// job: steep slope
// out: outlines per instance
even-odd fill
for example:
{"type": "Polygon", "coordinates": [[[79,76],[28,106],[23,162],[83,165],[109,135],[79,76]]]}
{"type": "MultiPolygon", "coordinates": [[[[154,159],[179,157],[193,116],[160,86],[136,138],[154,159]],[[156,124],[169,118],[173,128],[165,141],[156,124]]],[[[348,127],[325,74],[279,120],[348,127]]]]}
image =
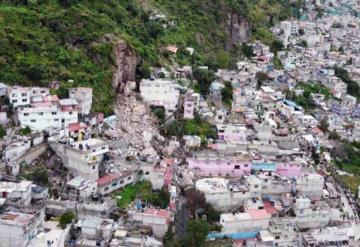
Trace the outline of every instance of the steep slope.
{"type": "Polygon", "coordinates": [[[54,80],[61,81],[61,86],[57,94],[66,95],[66,88],[73,86],[92,86],[94,90],[94,110],[111,114],[116,93],[111,84],[118,90],[119,84],[125,80],[134,80],[136,66],[138,76],[147,76],[149,65],[166,64],[174,62],[181,64],[205,64],[223,67],[229,67],[239,53],[239,43],[247,41],[253,37],[269,42],[273,38],[267,30],[271,23],[289,16],[288,4],[282,0],[129,0],[18,0],[14,1],[8,0],[0,3],[0,81],[11,84],[34,85],[44,86],[54,80]],[[170,44],[176,44],[181,50],[175,58],[169,56],[162,48],[170,44]],[[149,17],[154,12],[165,14],[166,29],[160,21],[151,21],[149,17]],[[184,47],[195,47],[195,55],[191,57],[184,52],[184,47]],[[119,51],[119,46],[124,45],[124,40],[127,44],[125,50],[119,51]]]}

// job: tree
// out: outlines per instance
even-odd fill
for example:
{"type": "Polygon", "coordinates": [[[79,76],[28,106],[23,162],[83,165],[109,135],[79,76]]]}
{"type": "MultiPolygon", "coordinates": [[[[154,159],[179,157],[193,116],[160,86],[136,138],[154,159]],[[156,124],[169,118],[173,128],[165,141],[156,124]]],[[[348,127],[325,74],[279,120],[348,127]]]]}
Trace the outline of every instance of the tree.
{"type": "Polygon", "coordinates": [[[171,223],[168,227],[168,229],[163,238],[163,242],[165,247],[170,247],[174,246],[174,234],[172,230],[173,226],[171,223]]]}
{"type": "Polygon", "coordinates": [[[31,132],[31,130],[29,126],[24,127],[26,128],[21,128],[20,130],[20,134],[23,135],[29,135],[31,132]]]}
{"type": "Polygon", "coordinates": [[[254,56],[254,54],[252,46],[246,45],[248,44],[244,44],[241,46],[241,50],[244,55],[248,58],[250,58],[254,56]]]}
{"type": "Polygon", "coordinates": [[[302,40],[298,42],[297,45],[302,46],[300,47],[307,48],[308,46],[307,41],[306,40],[302,40]]]}
{"type": "Polygon", "coordinates": [[[278,40],[274,40],[274,42],[273,40],[270,46],[270,51],[276,54],[279,51],[283,50],[284,46],[282,42],[278,40]]]}
{"type": "Polygon", "coordinates": [[[187,224],[186,235],[184,241],[183,241],[185,245],[183,246],[192,246],[201,247],[205,246],[206,238],[211,228],[210,224],[203,220],[189,220],[187,224]]]}
{"type": "Polygon", "coordinates": [[[328,130],[328,128],[329,126],[327,117],[323,118],[319,123],[319,129],[323,132],[327,132],[328,130]]]}
{"type": "Polygon", "coordinates": [[[208,70],[196,68],[193,71],[193,76],[194,78],[197,82],[197,86],[199,90],[202,95],[208,95],[209,91],[209,88],[211,84],[215,79],[215,76],[213,72],[208,70]]]}
{"type": "Polygon", "coordinates": [[[340,138],[339,134],[334,130],[335,131],[331,131],[329,134],[328,138],[331,140],[339,140],[340,138]]]}
{"type": "Polygon", "coordinates": [[[233,89],[231,82],[227,81],[225,83],[225,87],[221,89],[222,101],[223,102],[227,105],[231,105],[233,89]]]}
{"type": "Polygon", "coordinates": [[[2,138],[6,135],[6,131],[2,125],[0,125],[0,140],[2,138]]]}
{"type": "Polygon", "coordinates": [[[67,225],[72,222],[72,221],[75,217],[75,214],[72,212],[67,212],[63,214],[60,217],[59,221],[59,225],[62,229],[66,228],[67,225]]]}
{"type": "Polygon", "coordinates": [[[159,119],[160,123],[164,123],[165,119],[165,109],[162,107],[151,107],[151,110],[158,119],[159,119]]]}
{"type": "Polygon", "coordinates": [[[312,159],[316,165],[319,164],[320,160],[320,156],[315,149],[314,147],[312,150],[311,156],[312,154],[312,159]]]}
{"type": "Polygon", "coordinates": [[[223,51],[220,51],[217,55],[216,59],[219,66],[219,67],[223,69],[228,68],[231,66],[231,61],[230,56],[227,52],[223,51]]]}
{"type": "Polygon", "coordinates": [[[260,89],[260,86],[261,88],[263,82],[269,79],[268,75],[267,74],[267,73],[260,71],[256,73],[255,77],[257,81],[257,85],[256,88],[259,89],[260,89]]]}
{"type": "Polygon", "coordinates": [[[156,206],[158,206],[162,208],[167,208],[170,200],[170,193],[163,187],[162,187],[158,195],[158,201],[156,206]]]}
{"type": "Polygon", "coordinates": [[[46,169],[45,168],[37,167],[31,174],[31,180],[36,183],[39,184],[44,185],[48,185],[49,182],[48,177],[48,173],[46,169]]]}

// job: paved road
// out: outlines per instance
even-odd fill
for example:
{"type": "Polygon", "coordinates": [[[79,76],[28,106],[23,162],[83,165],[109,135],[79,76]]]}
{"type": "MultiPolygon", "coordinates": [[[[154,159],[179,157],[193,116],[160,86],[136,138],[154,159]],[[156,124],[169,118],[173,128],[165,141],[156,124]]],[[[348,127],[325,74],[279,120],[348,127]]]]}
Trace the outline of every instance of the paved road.
{"type": "Polygon", "coordinates": [[[356,239],[360,239],[360,224],[359,219],[356,212],[353,209],[350,202],[345,193],[342,189],[341,192],[341,202],[343,206],[344,211],[349,215],[350,219],[350,221],[355,238],[356,239]]]}

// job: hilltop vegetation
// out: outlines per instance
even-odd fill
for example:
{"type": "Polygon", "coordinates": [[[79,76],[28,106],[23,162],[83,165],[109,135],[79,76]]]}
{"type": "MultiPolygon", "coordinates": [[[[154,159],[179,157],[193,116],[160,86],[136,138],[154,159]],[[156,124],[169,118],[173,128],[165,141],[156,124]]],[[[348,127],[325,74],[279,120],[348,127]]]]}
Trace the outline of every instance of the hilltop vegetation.
{"type": "Polygon", "coordinates": [[[228,0],[219,1],[215,0],[105,0],[7,0],[0,3],[0,81],[11,84],[47,86],[53,80],[61,81],[60,93],[70,86],[92,86],[94,90],[94,110],[111,114],[115,93],[111,86],[112,74],[115,64],[113,54],[114,37],[126,40],[137,52],[143,60],[139,69],[140,73],[150,65],[169,64],[175,62],[181,64],[210,65],[214,67],[229,67],[241,52],[241,47],[234,46],[227,47],[229,36],[227,29],[229,13],[237,13],[249,23],[254,37],[269,43],[273,38],[267,28],[275,21],[284,19],[290,14],[289,3],[284,0],[250,0],[246,1],[228,0]],[[167,29],[159,22],[150,20],[149,17],[155,10],[166,15],[167,29]],[[170,44],[175,44],[180,48],[176,57],[169,56],[162,48],[170,44]],[[195,48],[195,54],[191,57],[184,51],[187,46],[195,48]]]}

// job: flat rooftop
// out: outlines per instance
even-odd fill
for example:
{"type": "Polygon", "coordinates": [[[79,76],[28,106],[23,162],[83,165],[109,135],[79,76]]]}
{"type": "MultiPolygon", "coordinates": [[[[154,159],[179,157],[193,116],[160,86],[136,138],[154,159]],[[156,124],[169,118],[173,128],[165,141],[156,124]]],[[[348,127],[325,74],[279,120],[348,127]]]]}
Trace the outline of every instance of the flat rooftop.
{"type": "Polygon", "coordinates": [[[33,214],[29,214],[14,212],[7,212],[1,215],[0,216],[0,224],[14,225],[21,226],[26,226],[30,224],[33,220],[35,217],[35,215],[33,214]]]}
{"type": "Polygon", "coordinates": [[[244,184],[242,180],[230,180],[223,178],[203,178],[205,179],[201,179],[197,180],[196,184],[196,188],[200,190],[200,191],[207,192],[217,193],[228,192],[232,191],[233,192],[237,192],[248,191],[248,187],[244,184]]]}
{"type": "Polygon", "coordinates": [[[32,183],[31,181],[22,181],[18,183],[12,182],[0,182],[0,192],[5,192],[20,191],[24,191],[28,190],[32,183]]]}
{"type": "Polygon", "coordinates": [[[238,161],[251,161],[250,155],[247,152],[243,153],[220,153],[220,152],[205,150],[207,151],[202,151],[194,153],[192,158],[200,160],[219,160],[238,161]]]}

